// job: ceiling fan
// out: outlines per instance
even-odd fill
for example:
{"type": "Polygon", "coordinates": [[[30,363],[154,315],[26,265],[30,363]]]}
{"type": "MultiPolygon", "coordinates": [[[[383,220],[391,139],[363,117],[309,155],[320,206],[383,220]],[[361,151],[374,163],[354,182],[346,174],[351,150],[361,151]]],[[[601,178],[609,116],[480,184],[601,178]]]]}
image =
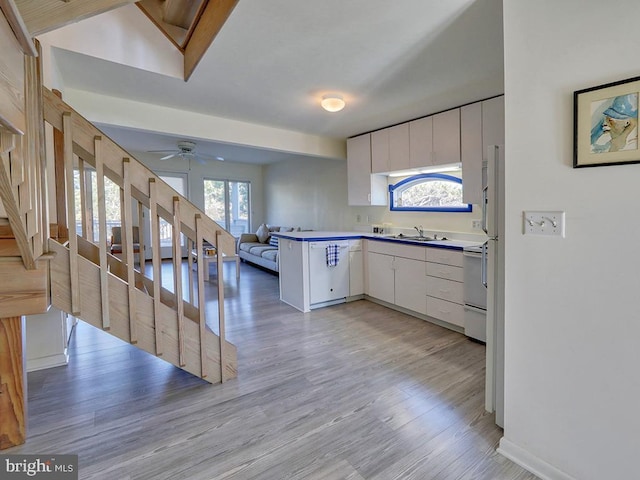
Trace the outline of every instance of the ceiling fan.
{"type": "Polygon", "coordinates": [[[156,150],[148,151],[148,153],[163,153],[168,154],[159,160],[168,160],[174,157],[191,160],[194,159],[201,163],[205,163],[206,160],[211,160],[224,161],[224,158],[220,156],[210,156],[196,152],[196,143],[189,141],[179,141],[177,144],[178,149],[170,150],[156,150]]]}

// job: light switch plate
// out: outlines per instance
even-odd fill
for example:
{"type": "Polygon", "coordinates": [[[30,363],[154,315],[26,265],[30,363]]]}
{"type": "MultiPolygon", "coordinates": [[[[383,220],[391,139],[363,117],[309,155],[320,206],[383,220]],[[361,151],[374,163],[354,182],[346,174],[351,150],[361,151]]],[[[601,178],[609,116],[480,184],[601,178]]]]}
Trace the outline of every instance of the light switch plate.
{"type": "Polygon", "coordinates": [[[565,237],[565,212],[561,211],[523,211],[523,233],[526,235],[543,235],[565,237]]]}

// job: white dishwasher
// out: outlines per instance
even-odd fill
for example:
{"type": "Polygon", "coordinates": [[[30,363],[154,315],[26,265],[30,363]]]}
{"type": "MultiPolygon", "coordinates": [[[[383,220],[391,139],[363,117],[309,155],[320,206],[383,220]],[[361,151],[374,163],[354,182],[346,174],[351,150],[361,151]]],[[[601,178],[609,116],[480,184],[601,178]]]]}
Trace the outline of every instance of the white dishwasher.
{"type": "Polygon", "coordinates": [[[309,242],[309,266],[310,308],[312,309],[333,304],[345,302],[349,294],[349,243],[347,239],[337,241],[325,241],[309,242]],[[337,246],[336,264],[330,266],[328,251],[329,246],[337,246]]]}

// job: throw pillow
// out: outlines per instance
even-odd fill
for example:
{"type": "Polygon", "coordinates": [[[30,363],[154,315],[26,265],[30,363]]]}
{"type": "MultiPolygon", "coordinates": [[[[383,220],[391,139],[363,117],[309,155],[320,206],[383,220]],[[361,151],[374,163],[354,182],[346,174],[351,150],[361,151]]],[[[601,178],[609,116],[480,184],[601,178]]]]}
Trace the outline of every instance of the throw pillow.
{"type": "Polygon", "coordinates": [[[269,242],[270,245],[276,247],[278,247],[278,242],[279,238],[274,236],[271,236],[269,242]]]}
{"type": "Polygon", "coordinates": [[[262,224],[258,229],[256,232],[256,235],[260,243],[266,243],[270,235],[270,233],[266,224],[262,224]]]}

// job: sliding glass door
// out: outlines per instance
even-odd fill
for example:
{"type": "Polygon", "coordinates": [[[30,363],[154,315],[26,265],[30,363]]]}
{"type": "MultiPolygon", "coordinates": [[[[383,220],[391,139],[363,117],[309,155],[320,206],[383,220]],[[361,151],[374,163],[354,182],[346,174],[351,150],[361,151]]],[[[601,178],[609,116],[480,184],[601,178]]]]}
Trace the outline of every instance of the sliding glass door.
{"type": "Polygon", "coordinates": [[[204,199],[205,213],[228,231],[235,237],[239,237],[243,233],[249,232],[251,227],[250,222],[251,201],[250,198],[250,182],[226,180],[204,179],[204,199]]]}

